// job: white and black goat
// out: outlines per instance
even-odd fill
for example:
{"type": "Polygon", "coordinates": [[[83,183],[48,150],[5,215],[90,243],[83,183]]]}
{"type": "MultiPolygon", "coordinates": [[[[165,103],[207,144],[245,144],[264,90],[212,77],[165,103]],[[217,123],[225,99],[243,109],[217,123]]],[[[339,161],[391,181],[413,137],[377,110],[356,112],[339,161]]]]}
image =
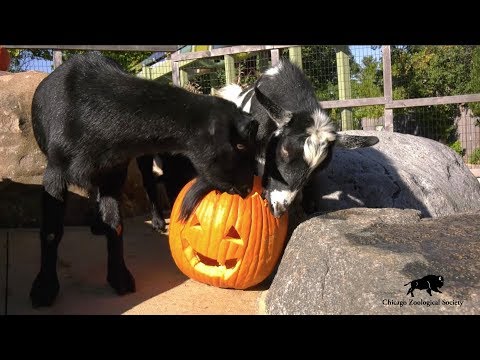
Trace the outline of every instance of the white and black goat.
{"type": "Polygon", "coordinates": [[[273,214],[277,217],[281,216],[290,206],[298,193],[302,190],[313,172],[326,168],[332,156],[332,146],[338,146],[348,148],[368,147],[377,143],[379,138],[372,136],[355,136],[336,133],[334,125],[317,100],[312,85],[300,68],[288,61],[284,60],[270,68],[250,87],[244,90],[239,85],[228,85],[219,91],[219,95],[236,103],[239,108],[252,114],[259,123],[257,138],[257,152],[256,156],[258,167],[257,173],[262,176],[264,191],[263,197],[268,200],[273,214]]]}
{"type": "MultiPolygon", "coordinates": [[[[107,239],[108,256],[107,281],[119,295],[135,291],[135,280],[125,264],[123,253],[123,227],[119,204],[128,164],[131,159],[163,152],[173,152],[185,154],[189,158],[206,187],[246,196],[251,190],[255,165],[255,140],[258,124],[250,115],[240,110],[231,102],[217,97],[194,94],[183,89],[136,77],[125,73],[117,63],[97,53],[89,53],[75,56],[56,69],[40,83],[33,97],[32,110],[32,124],[37,143],[48,159],[43,181],[41,238],[41,268],[33,283],[30,294],[33,306],[47,306],[52,304],[59,290],[59,284],[56,270],[58,246],[63,234],[65,199],[68,184],[73,184],[93,192],[98,188],[99,208],[107,239]]],[[[151,167],[151,159],[147,159],[145,167],[151,167]]]]}

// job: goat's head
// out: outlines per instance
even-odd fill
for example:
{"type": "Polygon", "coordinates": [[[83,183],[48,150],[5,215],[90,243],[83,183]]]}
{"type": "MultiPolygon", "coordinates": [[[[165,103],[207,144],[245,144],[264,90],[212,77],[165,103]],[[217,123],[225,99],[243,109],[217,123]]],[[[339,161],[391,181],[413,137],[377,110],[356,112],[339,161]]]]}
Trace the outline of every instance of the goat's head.
{"type": "Polygon", "coordinates": [[[253,185],[253,177],[255,170],[255,140],[258,129],[258,122],[249,114],[239,109],[232,103],[223,99],[212,97],[213,104],[209,110],[208,127],[205,134],[206,138],[199,143],[197,148],[191,150],[191,158],[195,160],[194,165],[201,176],[211,184],[213,188],[232,194],[238,194],[245,198],[250,192],[253,185]]]}
{"type": "Polygon", "coordinates": [[[312,112],[292,112],[284,109],[263,94],[258,87],[255,87],[255,95],[260,104],[264,107],[278,128],[269,139],[265,155],[265,164],[263,176],[263,186],[264,190],[263,197],[267,199],[274,216],[279,217],[286,211],[308,180],[313,171],[321,169],[327,166],[332,156],[332,149],[334,145],[343,147],[352,148],[371,146],[378,142],[378,138],[371,136],[355,136],[336,133],[334,125],[328,116],[319,106],[312,112]]]}

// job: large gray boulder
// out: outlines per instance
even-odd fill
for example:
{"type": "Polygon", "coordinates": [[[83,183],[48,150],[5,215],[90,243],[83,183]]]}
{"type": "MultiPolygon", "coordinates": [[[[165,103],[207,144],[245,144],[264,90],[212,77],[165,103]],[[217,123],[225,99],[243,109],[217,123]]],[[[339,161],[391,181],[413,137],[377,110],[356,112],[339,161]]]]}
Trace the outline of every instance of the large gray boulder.
{"type": "MultiPolygon", "coordinates": [[[[0,227],[38,226],[40,221],[40,206],[42,178],[46,163],[44,155],[40,151],[33,135],[31,120],[31,105],[34,92],[39,83],[46,77],[46,73],[30,71],[19,73],[3,73],[0,77],[0,227]]],[[[125,216],[133,216],[149,212],[149,205],[143,187],[141,175],[135,163],[131,162],[129,169],[128,178],[124,189],[122,209],[125,216]]],[[[85,225],[89,223],[89,206],[86,192],[71,186],[67,203],[65,222],[68,225],[85,225]]]]}
{"type": "Polygon", "coordinates": [[[335,212],[307,220],[296,228],[287,246],[275,277],[266,297],[265,305],[267,314],[480,314],[480,212],[459,214],[436,218],[420,219],[420,212],[416,210],[354,208],[335,212]],[[411,280],[420,279],[427,275],[440,275],[444,277],[444,285],[440,289],[442,293],[432,292],[432,297],[424,290],[414,290],[414,298],[406,294],[411,280]]]}
{"type": "Polygon", "coordinates": [[[480,210],[480,184],[464,163],[460,156],[447,146],[435,141],[421,137],[397,133],[370,131],[345,131],[349,134],[378,136],[380,141],[372,147],[352,150],[336,148],[330,165],[323,171],[314,176],[314,201],[318,211],[324,212],[355,207],[417,209],[426,217],[434,217],[468,211],[480,210]]]}

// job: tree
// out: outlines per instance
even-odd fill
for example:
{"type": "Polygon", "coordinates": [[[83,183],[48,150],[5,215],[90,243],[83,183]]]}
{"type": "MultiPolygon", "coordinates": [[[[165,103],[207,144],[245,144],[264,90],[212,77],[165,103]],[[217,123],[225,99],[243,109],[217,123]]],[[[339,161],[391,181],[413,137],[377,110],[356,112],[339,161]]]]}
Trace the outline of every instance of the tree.
{"type": "Polygon", "coordinates": [[[53,57],[53,54],[51,50],[39,49],[9,49],[11,60],[9,71],[12,72],[19,72],[28,70],[33,61],[38,59],[43,60],[51,61],[53,57]]]}
{"type": "MultiPolygon", "coordinates": [[[[354,98],[377,97],[383,96],[383,87],[382,64],[380,61],[376,61],[371,55],[363,58],[363,65],[359,70],[356,80],[352,81],[352,94],[354,98]]],[[[384,106],[367,106],[365,107],[354,108],[353,115],[356,119],[368,118],[372,119],[381,117],[384,113],[384,106]]]]}
{"type": "MultiPolygon", "coordinates": [[[[33,61],[36,60],[40,60],[53,61],[53,51],[46,49],[10,49],[9,51],[11,58],[10,72],[17,72],[24,71],[30,68],[33,61]]],[[[133,67],[149,56],[154,52],[126,51],[125,52],[119,51],[101,51],[102,54],[115,60],[127,71],[134,73],[136,72],[133,67]]],[[[62,52],[64,62],[74,54],[86,52],[82,50],[64,50],[62,52]]],[[[51,70],[53,70],[53,63],[51,70]]]]}
{"type": "MultiPolygon", "coordinates": [[[[394,93],[394,99],[413,98],[465,94],[480,91],[480,84],[478,78],[480,71],[480,55],[478,47],[470,46],[409,46],[392,46],[392,73],[394,93]]],[[[418,135],[427,136],[437,140],[450,143],[455,140],[456,134],[454,119],[460,113],[458,104],[446,105],[400,109],[395,110],[395,117],[401,122],[405,123],[415,121],[418,135]]],[[[472,108],[476,108],[477,104],[468,104],[472,108]]]]}

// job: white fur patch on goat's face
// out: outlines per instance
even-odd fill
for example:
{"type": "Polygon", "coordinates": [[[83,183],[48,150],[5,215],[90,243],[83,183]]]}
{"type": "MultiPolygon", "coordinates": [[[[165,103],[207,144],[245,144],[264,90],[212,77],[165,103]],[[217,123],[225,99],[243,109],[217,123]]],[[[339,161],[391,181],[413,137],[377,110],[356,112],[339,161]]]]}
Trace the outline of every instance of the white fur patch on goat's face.
{"type": "Polygon", "coordinates": [[[274,76],[278,74],[282,68],[282,64],[281,62],[279,63],[273,67],[269,68],[265,73],[265,75],[272,76],[274,76]]]}
{"type": "Polygon", "coordinates": [[[334,126],[327,114],[320,109],[317,109],[312,115],[315,124],[307,129],[307,134],[309,134],[304,145],[304,158],[311,170],[315,168],[324,160],[327,155],[328,148],[328,144],[336,139],[336,135],[334,126]]]}
{"type": "Polygon", "coordinates": [[[269,200],[272,205],[274,211],[274,215],[277,216],[281,215],[289,206],[295,198],[299,190],[290,191],[292,190],[274,190],[269,193],[269,200]]]}

